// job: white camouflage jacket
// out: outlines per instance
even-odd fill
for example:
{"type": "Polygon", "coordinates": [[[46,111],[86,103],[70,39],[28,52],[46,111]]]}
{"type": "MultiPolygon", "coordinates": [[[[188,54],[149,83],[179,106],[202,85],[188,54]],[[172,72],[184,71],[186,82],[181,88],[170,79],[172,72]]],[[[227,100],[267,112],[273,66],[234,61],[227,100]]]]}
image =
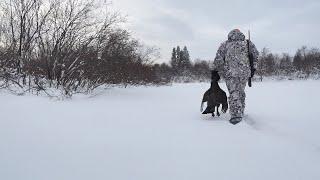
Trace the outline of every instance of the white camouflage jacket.
{"type": "MultiPolygon", "coordinates": [[[[224,76],[224,78],[240,77],[241,78],[250,78],[251,72],[250,65],[248,55],[248,42],[245,38],[245,35],[241,31],[236,29],[231,31],[228,36],[228,40],[221,44],[217,52],[215,60],[213,64],[213,69],[219,71],[220,75],[224,76]]],[[[250,50],[252,54],[254,59],[254,66],[256,69],[258,60],[259,53],[256,48],[254,44],[249,40],[250,50]]]]}

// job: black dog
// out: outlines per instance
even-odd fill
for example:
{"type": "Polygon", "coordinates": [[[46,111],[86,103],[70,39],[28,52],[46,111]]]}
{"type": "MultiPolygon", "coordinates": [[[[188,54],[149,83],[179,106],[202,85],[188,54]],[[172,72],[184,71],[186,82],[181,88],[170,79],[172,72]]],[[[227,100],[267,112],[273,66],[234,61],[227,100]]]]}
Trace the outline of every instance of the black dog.
{"type": "Polygon", "coordinates": [[[227,96],[225,92],[220,88],[218,82],[220,79],[220,77],[217,71],[212,71],[211,84],[211,85],[210,89],[205,92],[201,105],[201,111],[202,113],[204,103],[207,102],[207,107],[203,114],[208,114],[212,113],[213,118],[215,115],[215,108],[217,111],[217,116],[220,116],[219,109],[220,105],[222,105],[222,112],[225,113],[227,112],[228,108],[227,96]]]}

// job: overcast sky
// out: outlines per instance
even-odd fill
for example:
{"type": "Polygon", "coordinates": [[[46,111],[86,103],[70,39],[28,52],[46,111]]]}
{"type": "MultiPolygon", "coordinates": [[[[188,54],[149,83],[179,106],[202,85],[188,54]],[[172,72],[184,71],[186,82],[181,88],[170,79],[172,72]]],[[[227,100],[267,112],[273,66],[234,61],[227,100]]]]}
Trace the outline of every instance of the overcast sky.
{"type": "Polygon", "coordinates": [[[208,59],[214,59],[216,51],[220,44],[226,39],[227,35],[232,29],[237,28],[246,34],[249,28],[251,31],[251,38],[259,50],[267,46],[271,51],[279,53],[284,52],[294,54],[296,49],[304,45],[312,47],[320,47],[320,0],[222,0],[127,0],[113,0],[113,7],[128,16],[128,28],[135,34],[133,35],[148,45],[154,45],[160,48],[161,56],[161,61],[169,61],[172,49],[176,45],[187,46],[193,59],[197,58],[208,59]]]}

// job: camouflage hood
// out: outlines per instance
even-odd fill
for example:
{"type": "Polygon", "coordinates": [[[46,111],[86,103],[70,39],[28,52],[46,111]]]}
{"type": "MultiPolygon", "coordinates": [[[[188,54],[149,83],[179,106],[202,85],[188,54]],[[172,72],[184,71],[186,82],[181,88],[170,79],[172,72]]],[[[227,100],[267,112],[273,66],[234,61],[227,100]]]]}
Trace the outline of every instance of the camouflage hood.
{"type": "Polygon", "coordinates": [[[233,30],[229,33],[228,38],[229,41],[243,41],[245,40],[245,36],[240,30],[236,29],[234,30],[233,30]]]}

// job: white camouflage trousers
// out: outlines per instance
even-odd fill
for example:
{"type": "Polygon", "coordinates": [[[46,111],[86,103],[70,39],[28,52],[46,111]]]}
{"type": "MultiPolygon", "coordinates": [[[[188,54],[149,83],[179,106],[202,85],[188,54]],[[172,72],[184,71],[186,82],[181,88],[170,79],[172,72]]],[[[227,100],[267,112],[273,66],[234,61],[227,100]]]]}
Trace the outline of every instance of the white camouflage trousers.
{"type": "Polygon", "coordinates": [[[249,79],[245,78],[231,77],[233,78],[228,78],[226,79],[226,83],[230,96],[229,95],[229,100],[230,112],[231,118],[243,117],[245,106],[245,97],[246,99],[245,89],[247,82],[247,80],[249,79]]]}

